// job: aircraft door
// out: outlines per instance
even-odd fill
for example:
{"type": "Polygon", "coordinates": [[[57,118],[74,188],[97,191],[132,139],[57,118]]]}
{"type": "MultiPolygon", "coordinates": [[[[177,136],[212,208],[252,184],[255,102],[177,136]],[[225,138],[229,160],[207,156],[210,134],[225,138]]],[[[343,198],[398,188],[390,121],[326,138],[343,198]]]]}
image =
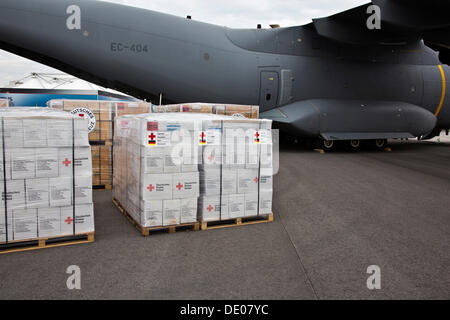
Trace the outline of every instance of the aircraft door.
{"type": "Polygon", "coordinates": [[[277,106],[279,86],[279,77],[278,72],[272,71],[262,71],[261,74],[260,102],[261,111],[269,110],[277,106]]]}

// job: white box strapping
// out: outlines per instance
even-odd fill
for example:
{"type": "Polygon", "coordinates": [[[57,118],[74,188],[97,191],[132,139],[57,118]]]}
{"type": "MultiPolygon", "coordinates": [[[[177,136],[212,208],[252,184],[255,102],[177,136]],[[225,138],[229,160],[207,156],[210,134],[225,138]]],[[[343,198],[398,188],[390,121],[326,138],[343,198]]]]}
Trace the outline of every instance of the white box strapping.
{"type": "Polygon", "coordinates": [[[271,121],[204,114],[152,114],[123,116],[116,119],[115,129],[114,170],[114,196],[134,219],[144,227],[152,227],[172,225],[196,221],[213,221],[270,214],[272,210],[272,196],[273,192],[272,179],[272,144],[271,121]],[[197,207],[195,215],[193,207],[197,207]]]}
{"type": "Polygon", "coordinates": [[[40,108],[9,108],[0,110],[0,185],[2,196],[0,200],[0,243],[5,243],[40,238],[67,236],[94,231],[94,218],[92,198],[92,171],[91,154],[88,138],[87,120],[76,117],[68,113],[40,108]]]}

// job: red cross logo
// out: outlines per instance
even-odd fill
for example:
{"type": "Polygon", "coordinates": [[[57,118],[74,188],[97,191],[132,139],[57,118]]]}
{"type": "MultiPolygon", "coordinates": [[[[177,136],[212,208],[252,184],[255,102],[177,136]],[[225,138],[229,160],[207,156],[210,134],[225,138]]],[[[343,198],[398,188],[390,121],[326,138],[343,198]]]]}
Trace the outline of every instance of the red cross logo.
{"type": "Polygon", "coordinates": [[[152,132],[150,136],[149,136],[151,140],[154,140],[156,137],[153,132],[152,132]]]}
{"type": "Polygon", "coordinates": [[[255,142],[258,143],[260,142],[260,136],[259,132],[256,132],[255,137],[255,142]]]}
{"type": "Polygon", "coordinates": [[[257,183],[258,183],[259,180],[258,177],[255,177],[254,182],[257,183]]]}
{"type": "Polygon", "coordinates": [[[201,135],[201,139],[200,144],[205,145],[206,143],[206,136],[205,132],[202,132],[201,135]]]}
{"type": "Polygon", "coordinates": [[[153,185],[151,184],[146,188],[151,192],[155,189],[153,185]]]}
{"type": "Polygon", "coordinates": [[[211,212],[212,212],[213,208],[214,209],[212,205],[209,205],[207,208],[208,211],[211,212]]]}
{"type": "Polygon", "coordinates": [[[176,186],[176,189],[177,187],[180,192],[181,190],[183,187],[184,186],[180,183],[176,186]]]}
{"type": "Polygon", "coordinates": [[[70,162],[68,158],[64,158],[66,159],[61,163],[67,167],[71,164],[71,160],[70,162]]]}
{"type": "Polygon", "coordinates": [[[66,223],[70,225],[73,221],[74,220],[70,217],[68,217],[65,221],[66,223]]]}
{"type": "Polygon", "coordinates": [[[85,115],[81,113],[77,115],[80,116],[78,117],[84,118],[85,115]]]}
{"type": "Polygon", "coordinates": [[[213,162],[215,158],[213,155],[210,155],[208,158],[210,162],[213,162]]]}

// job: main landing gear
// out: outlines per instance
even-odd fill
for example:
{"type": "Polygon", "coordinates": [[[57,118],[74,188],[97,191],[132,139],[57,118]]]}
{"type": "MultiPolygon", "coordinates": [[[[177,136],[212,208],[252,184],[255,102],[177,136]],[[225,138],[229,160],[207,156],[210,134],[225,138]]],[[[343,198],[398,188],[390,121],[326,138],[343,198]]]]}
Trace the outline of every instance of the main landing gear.
{"type": "Polygon", "coordinates": [[[388,139],[364,140],[360,140],[356,139],[350,140],[339,140],[341,141],[333,140],[327,140],[319,138],[315,140],[315,144],[314,145],[316,149],[320,149],[328,152],[336,150],[339,146],[343,146],[346,149],[350,151],[358,151],[362,149],[369,149],[381,151],[385,150],[388,144],[388,139]]]}

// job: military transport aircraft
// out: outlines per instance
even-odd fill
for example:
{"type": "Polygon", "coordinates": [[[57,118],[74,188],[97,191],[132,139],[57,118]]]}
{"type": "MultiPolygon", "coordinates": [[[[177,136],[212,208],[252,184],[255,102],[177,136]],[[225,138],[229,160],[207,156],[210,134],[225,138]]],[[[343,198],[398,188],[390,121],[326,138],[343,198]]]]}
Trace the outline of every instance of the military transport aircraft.
{"type": "Polygon", "coordinates": [[[61,70],[89,81],[113,88],[158,103],[161,94],[165,102],[198,102],[252,104],[260,105],[263,117],[273,119],[280,129],[299,136],[314,138],[322,148],[333,149],[337,141],[345,141],[351,148],[358,149],[363,140],[377,148],[384,148],[389,138],[433,137],[443,129],[450,129],[450,99],[446,84],[450,72],[450,14],[448,0],[378,0],[329,17],[316,19],[308,25],[285,28],[261,29],[231,29],[142,9],[93,0],[0,0],[0,48],[61,70]]]}

